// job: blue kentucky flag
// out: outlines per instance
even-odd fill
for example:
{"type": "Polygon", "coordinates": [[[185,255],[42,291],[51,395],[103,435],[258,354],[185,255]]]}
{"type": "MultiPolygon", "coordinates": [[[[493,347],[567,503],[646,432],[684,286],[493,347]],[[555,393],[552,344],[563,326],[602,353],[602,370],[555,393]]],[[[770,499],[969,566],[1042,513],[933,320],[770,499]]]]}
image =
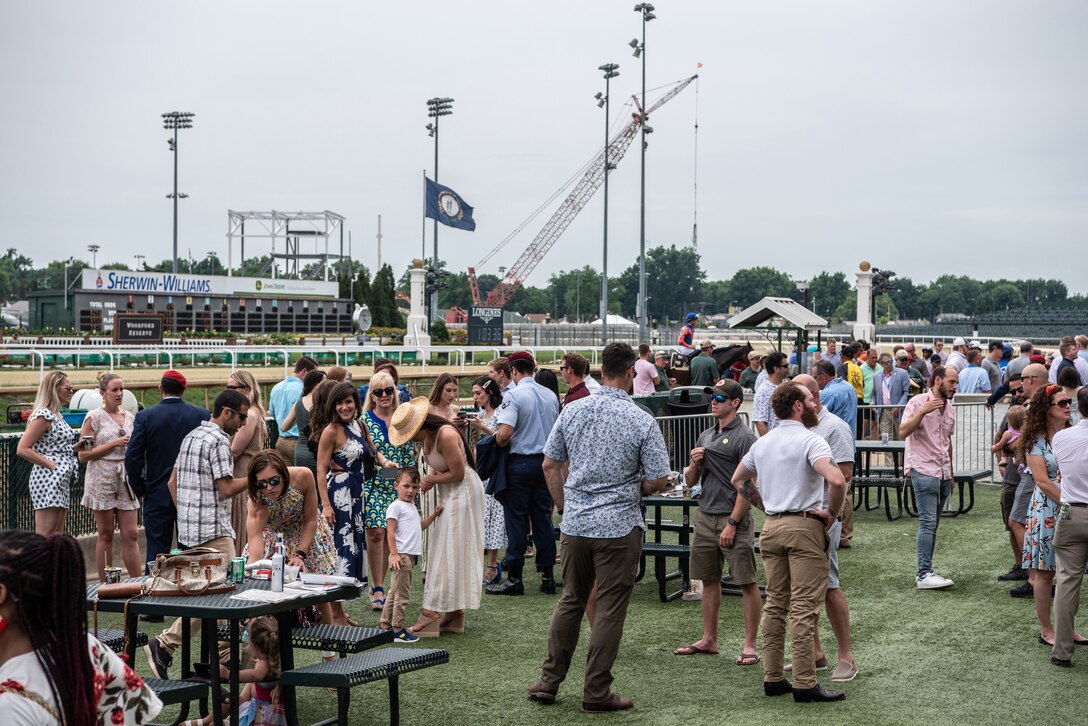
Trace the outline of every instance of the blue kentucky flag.
{"type": "Polygon", "coordinates": [[[426,216],[448,226],[474,232],[476,225],[473,218],[473,207],[469,206],[456,192],[425,177],[426,209],[426,216]]]}

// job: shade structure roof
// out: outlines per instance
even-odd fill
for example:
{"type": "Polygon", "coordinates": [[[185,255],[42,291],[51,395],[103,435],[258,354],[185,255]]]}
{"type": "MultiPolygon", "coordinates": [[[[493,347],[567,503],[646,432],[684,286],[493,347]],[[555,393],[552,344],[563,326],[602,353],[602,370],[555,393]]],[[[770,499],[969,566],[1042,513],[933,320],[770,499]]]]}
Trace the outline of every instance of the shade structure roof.
{"type": "Polygon", "coordinates": [[[728,319],[728,327],[732,329],[764,327],[775,328],[790,328],[804,330],[810,333],[816,333],[827,327],[827,321],[806,308],[801,304],[789,298],[779,297],[765,297],[728,319]]]}

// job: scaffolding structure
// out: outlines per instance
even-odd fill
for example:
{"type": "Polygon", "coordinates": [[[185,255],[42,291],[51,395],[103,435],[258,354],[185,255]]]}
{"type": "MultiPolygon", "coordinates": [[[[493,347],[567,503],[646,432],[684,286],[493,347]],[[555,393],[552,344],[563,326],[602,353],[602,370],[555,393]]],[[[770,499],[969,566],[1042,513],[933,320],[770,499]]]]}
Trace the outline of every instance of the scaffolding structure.
{"type": "Polygon", "coordinates": [[[241,270],[245,268],[245,241],[247,236],[271,241],[271,264],[270,277],[276,278],[278,270],[276,260],[285,260],[284,275],[302,279],[300,260],[320,260],[324,281],[329,281],[330,261],[342,262],[348,259],[344,253],[343,216],[327,210],[320,212],[236,211],[228,209],[228,257],[227,264],[228,276],[232,276],[234,241],[240,241],[241,270]],[[330,239],[339,235],[339,254],[331,254],[329,247],[330,239]],[[301,251],[304,238],[314,240],[313,253],[301,251]],[[255,233],[246,231],[246,221],[256,222],[259,228],[255,233]],[[277,252],[277,240],[283,240],[283,252],[277,252]]]}

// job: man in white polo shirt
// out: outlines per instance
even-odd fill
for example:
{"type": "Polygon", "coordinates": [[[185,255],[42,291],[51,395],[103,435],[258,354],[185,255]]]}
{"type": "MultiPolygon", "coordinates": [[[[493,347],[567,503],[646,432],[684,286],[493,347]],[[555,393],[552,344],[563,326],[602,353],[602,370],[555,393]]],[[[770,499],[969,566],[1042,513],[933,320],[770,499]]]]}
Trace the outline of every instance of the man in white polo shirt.
{"type": "Polygon", "coordinates": [[[1078,609],[1080,589],[1088,559],[1088,385],[1077,392],[1076,403],[1082,418],[1076,426],[1058,432],[1054,437],[1052,448],[1061,474],[1061,501],[1054,539],[1054,547],[1057,563],[1056,569],[1054,606],[1055,637],[1051,660],[1055,666],[1070,667],[1074,646],[1074,619],[1078,609]]]}
{"type": "Polygon", "coordinates": [[[762,619],[765,695],[774,696],[792,692],[796,702],[835,701],[845,699],[845,693],[828,691],[816,682],[813,634],[819,611],[825,599],[829,568],[828,531],[837,518],[830,513],[842,510],[846,479],[832,461],[832,451],[826,442],[809,428],[819,424],[813,396],[807,389],[791,382],[777,386],[770,403],[780,424],[753,444],[736,469],[731,482],[748,502],[767,513],[759,544],[767,582],[767,596],[762,619]],[[784,679],[784,648],[787,611],[790,615],[794,685],[784,679]],[[825,479],[828,487],[829,509],[821,509],[825,479]],[[750,480],[759,475],[759,490],[750,480]]]}

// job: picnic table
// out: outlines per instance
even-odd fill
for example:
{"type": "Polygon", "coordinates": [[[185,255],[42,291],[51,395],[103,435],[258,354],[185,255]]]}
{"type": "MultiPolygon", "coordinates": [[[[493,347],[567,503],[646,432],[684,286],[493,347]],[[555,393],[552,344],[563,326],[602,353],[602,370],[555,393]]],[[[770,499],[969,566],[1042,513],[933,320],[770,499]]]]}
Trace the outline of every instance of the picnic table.
{"type": "Polygon", "coordinates": [[[853,507],[856,511],[864,505],[866,511],[877,509],[883,504],[887,519],[893,521],[902,517],[904,509],[904,492],[909,482],[903,473],[903,460],[905,453],[905,442],[898,440],[883,441],[879,440],[862,439],[855,441],[855,473],[852,483],[854,495],[853,507]],[[891,457],[891,467],[882,464],[874,468],[872,464],[873,454],[883,454],[891,457]],[[892,513],[891,502],[893,491],[897,507],[892,513]],[[876,499],[875,503],[870,500],[872,491],[876,491],[876,499]]]}
{"type": "MultiPolygon", "coordinates": [[[[230,723],[238,723],[240,622],[245,619],[268,615],[276,617],[279,634],[281,672],[294,669],[294,654],[292,635],[297,609],[332,601],[357,598],[361,592],[357,586],[343,585],[321,590],[303,591],[300,597],[272,602],[239,599],[232,596],[250,590],[270,590],[270,581],[249,579],[236,585],[235,592],[211,595],[177,596],[145,596],[129,600],[122,598],[98,599],[97,594],[100,583],[88,584],[86,599],[88,609],[93,609],[96,603],[99,611],[125,614],[125,632],[135,634],[138,615],[182,617],[181,674],[182,682],[193,679],[190,642],[189,618],[201,619],[201,650],[203,662],[209,664],[212,707],[211,712],[216,724],[223,724],[217,629],[217,620],[227,620],[229,628],[230,667],[229,688],[230,723]]],[[[287,723],[296,726],[298,721],[295,687],[283,684],[282,697],[287,723]]],[[[392,632],[374,630],[373,645],[392,642],[392,632]]],[[[130,664],[135,663],[135,638],[130,636],[126,651],[130,664]]],[[[134,578],[126,581],[142,581],[146,578],[134,578]]]]}

